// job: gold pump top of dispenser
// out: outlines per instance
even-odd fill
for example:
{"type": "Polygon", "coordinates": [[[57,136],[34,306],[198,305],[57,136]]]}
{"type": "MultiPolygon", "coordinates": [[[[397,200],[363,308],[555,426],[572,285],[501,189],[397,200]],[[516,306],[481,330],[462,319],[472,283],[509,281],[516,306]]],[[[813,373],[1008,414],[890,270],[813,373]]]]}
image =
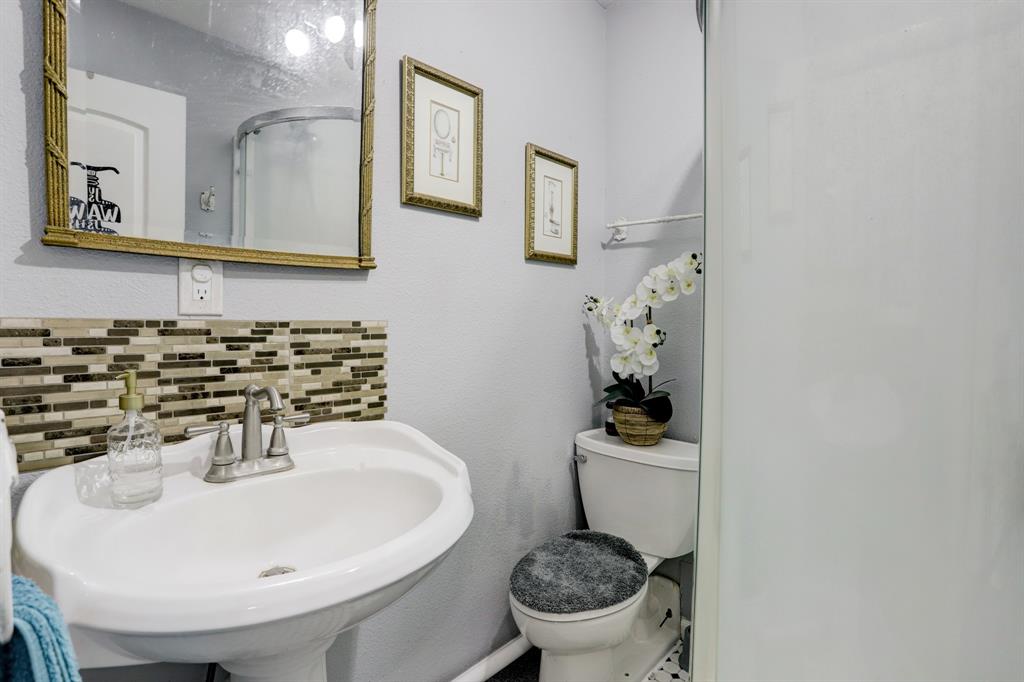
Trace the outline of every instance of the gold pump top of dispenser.
{"type": "Polygon", "coordinates": [[[143,396],[136,391],[137,377],[136,370],[133,369],[117,376],[116,379],[123,379],[125,383],[125,393],[119,396],[119,403],[120,409],[126,412],[131,411],[141,412],[144,404],[143,396]]]}

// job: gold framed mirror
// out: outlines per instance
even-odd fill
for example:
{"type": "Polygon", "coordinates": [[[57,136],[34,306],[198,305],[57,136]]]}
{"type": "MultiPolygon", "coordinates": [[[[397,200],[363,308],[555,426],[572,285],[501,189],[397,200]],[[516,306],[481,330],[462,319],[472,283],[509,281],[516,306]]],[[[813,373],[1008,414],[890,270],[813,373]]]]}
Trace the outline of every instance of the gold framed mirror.
{"type": "Polygon", "coordinates": [[[376,0],[255,0],[249,4],[220,0],[43,0],[44,89],[47,222],[42,240],[45,245],[213,260],[331,268],[368,269],[376,267],[371,246],[376,0]]]}

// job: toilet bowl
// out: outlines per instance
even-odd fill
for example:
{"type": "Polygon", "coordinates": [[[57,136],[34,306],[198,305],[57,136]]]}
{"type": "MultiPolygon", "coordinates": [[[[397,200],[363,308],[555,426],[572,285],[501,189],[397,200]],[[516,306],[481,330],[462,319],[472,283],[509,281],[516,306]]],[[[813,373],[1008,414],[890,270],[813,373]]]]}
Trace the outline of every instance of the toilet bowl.
{"type": "Polygon", "coordinates": [[[621,599],[607,604],[610,587],[606,576],[587,574],[588,562],[603,563],[610,557],[573,556],[577,548],[569,548],[567,556],[539,567],[533,584],[516,583],[516,574],[535,552],[543,550],[547,542],[525,556],[513,573],[513,586],[509,598],[514,621],[527,640],[542,651],[539,682],[607,682],[624,679],[640,679],[679,639],[678,586],[662,576],[649,577],[662,560],[694,551],[697,496],[698,445],[665,439],[655,446],[630,446],[599,428],[576,435],[576,456],[582,500],[591,530],[626,543],[634,570],[646,571],[647,580],[631,584],[632,593],[623,597],[621,585],[615,586],[621,599]],[[585,608],[586,594],[573,596],[573,605],[553,603],[549,594],[534,595],[528,591],[532,585],[538,592],[557,591],[565,582],[584,581],[577,592],[588,592],[587,579],[593,580],[593,598],[602,608],[585,608]],[[665,617],[671,608],[675,618],[665,617]]]}
{"type": "Polygon", "coordinates": [[[590,682],[610,680],[610,674],[614,667],[613,649],[628,638],[647,594],[648,585],[644,584],[640,592],[620,603],[607,608],[568,614],[546,613],[527,608],[510,595],[510,602],[514,620],[527,640],[542,651],[540,682],[590,682]]]}

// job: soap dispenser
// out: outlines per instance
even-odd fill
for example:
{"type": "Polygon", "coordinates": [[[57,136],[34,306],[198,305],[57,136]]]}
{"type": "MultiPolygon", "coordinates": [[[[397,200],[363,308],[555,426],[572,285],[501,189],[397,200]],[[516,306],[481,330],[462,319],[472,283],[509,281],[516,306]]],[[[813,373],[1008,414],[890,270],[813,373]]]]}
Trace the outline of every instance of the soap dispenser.
{"type": "Polygon", "coordinates": [[[138,508],[159,499],[163,489],[162,480],[161,437],[157,423],[142,416],[143,397],[136,389],[137,378],[135,370],[129,370],[116,378],[125,380],[125,393],[119,397],[119,406],[124,412],[123,420],[108,430],[108,457],[113,505],[118,508],[138,508]]]}

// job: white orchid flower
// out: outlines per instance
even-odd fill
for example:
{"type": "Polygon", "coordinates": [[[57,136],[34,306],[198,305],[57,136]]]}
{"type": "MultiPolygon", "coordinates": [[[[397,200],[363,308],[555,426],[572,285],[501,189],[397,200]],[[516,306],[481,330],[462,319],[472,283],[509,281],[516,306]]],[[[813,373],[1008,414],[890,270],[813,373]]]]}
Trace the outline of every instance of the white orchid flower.
{"type": "Polygon", "coordinates": [[[688,271],[686,267],[686,264],[682,256],[671,261],[667,264],[667,268],[674,279],[681,279],[688,271]]]}
{"type": "Polygon", "coordinates": [[[625,353],[616,353],[611,358],[611,368],[616,374],[623,375],[626,367],[625,353]]]}
{"type": "Polygon", "coordinates": [[[631,328],[617,321],[610,327],[610,334],[612,342],[618,347],[624,346],[626,341],[626,331],[631,328]]]}
{"type": "Polygon", "coordinates": [[[664,302],[669,302],[676,300],[680,294],[680,285],[679,280],[673,277],[659,282],[659,286],[656,290],[656,292],[664,302]]]}
{"type": "Polygon", "coordinates": [[[660,308],[667,302],[675,301],[681,294],[690,295],[696,291],[697,276],[701,274],[702,254],[690,253],[682,255],[668,263],[651,268],[637,286],[635,292],[618,305],[610,298],[588,296],[583,307],[595,316],[609,331],[617,352],[611,358],[611,369],[622,378],[652,376],[659,370],[660,365],[657,350],[666,342],[667,334],[651,322],[640,328],[635,325],[635,320],[642,315],[650,316],[650,310],[660,308]]]}
{"type": "Polygon", "coordinates": [[[644,342],[653,346],[659,344],[663,340],[662,337],[663,332],[654,324],[647,324],[643,329],[642,333],[644,342]]]}
{"type": "Polygon", "coordinates": [[[620,304],[610,304],[601,312],[599,318],[603,326],[610,329],[617,320],[621,309],[620,304]]]}
{"type": "Polygon", "coordinates": [[[599,298],[595,306],[594,315],[605,327],[609,327],[615,318],[615,312],[616,306],[613,298],[599,298]]]}
{"type": "Polygon", "coordinates": [[[626,371],[631,375],[640,376],[644,369],[644,367],[635,353],[631,353],[626,357],[627,363],[626,371]]]}
{"type": "Polygon", "coordinates": [[[656,357],[652,364],[646,365],[642,365],[641,371],[636,373],[638,374],[642,373],[643,376],[653,376],[659,369],[659,362],[656,357]]]}
{"type": "Polygon", "coordinates": [[[661,308],[664,302],[654,289],[646,286],[642,281],[637,287],[635,294],[640,305],[644,307],[656,308],[661,308]]]}
{"type": "Polygon", "coordinates": [[[671,273],[669,269],[668,265],[660,265],[651,269],[649,272],[650,275],[658,279],[667,279],[671,277],[671,273]]]}
{"type": "Polygon", "coordinates": [[[635,354],[631,352],[622,352],[612,356],[611,361],[611,367],[613,371],[620,376],[626,378],[635,375],[641,375],[643,371],[643,366],[635,354]]]}
{"type": "Polygon", "coordinates": [[[620,350],[633,351],[643,342],[643,334],[641,330],[634,327],[625,327],[622,336],[623,341],[619,346],[620,350]]]}
{"type": "Polygon", "coordinates": [[[622,304],[619,318],[625,320],[632,320],[639,316],[643,311],[644,306],[640,304],[637,296],[634,294],[626,298],[622,304]]]}
{"type": "Polygon", "coordinates": [[[637,347],[635,351],[635,355],[643,366],[647,367],[658,362],[657,352],[654,347],[654,346],[646,342],[641,342],[637,347]]]}

